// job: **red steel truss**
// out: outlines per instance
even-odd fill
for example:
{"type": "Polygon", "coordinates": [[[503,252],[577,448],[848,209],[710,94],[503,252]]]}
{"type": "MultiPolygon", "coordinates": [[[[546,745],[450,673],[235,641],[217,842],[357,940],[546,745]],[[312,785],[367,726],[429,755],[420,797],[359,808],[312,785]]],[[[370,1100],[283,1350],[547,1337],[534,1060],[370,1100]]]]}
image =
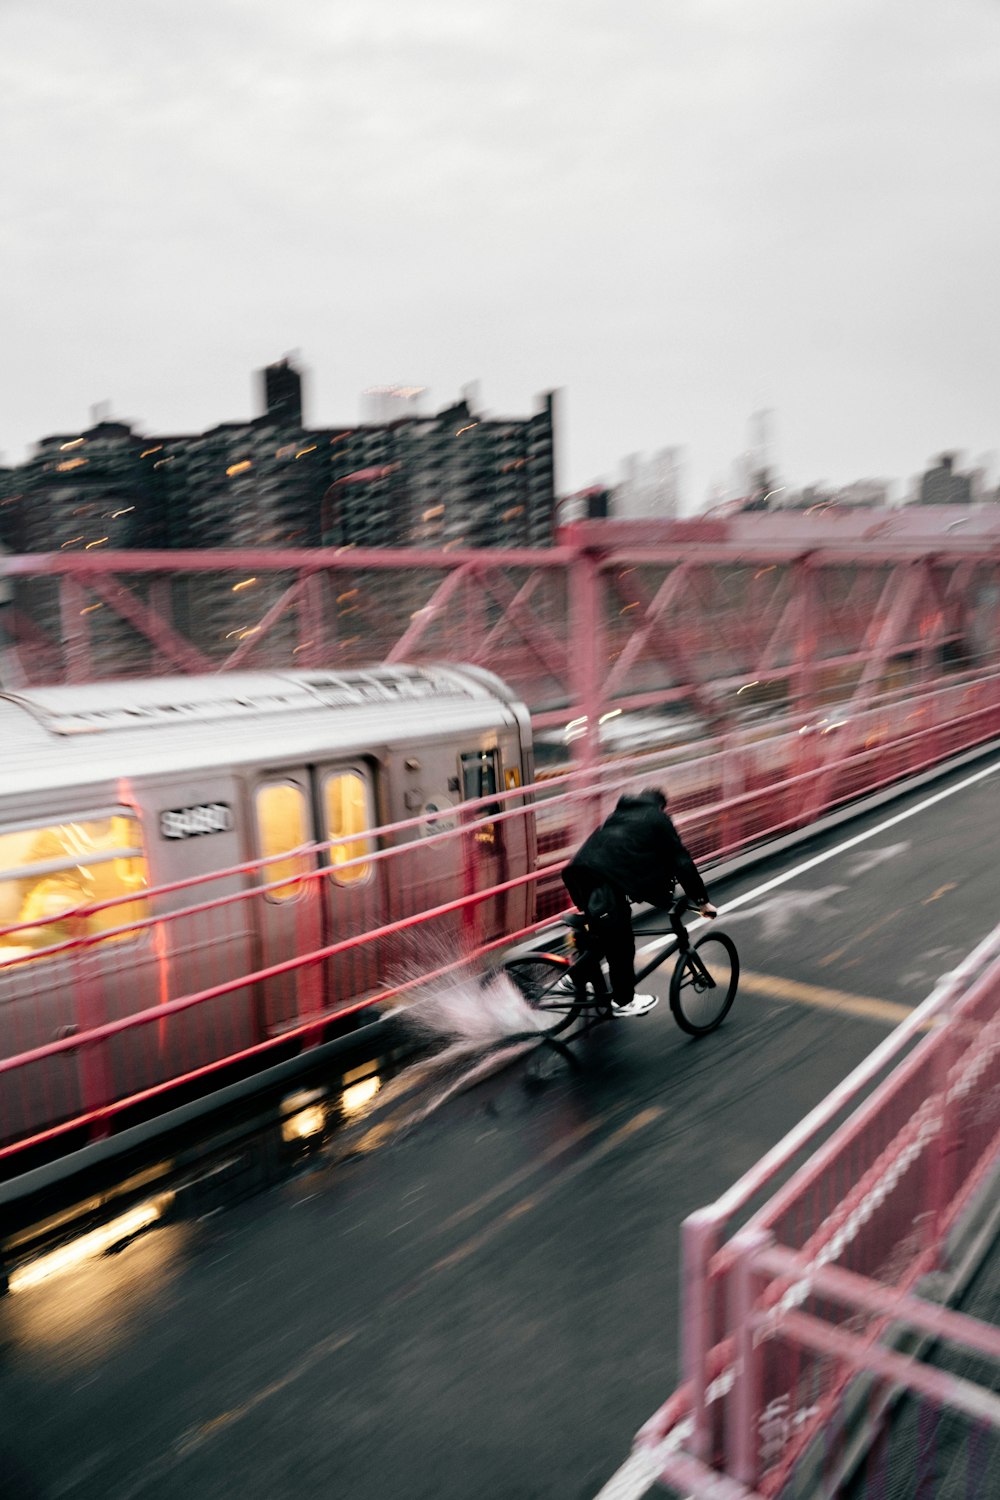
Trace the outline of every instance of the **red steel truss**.
{"type": "Polygon", "coordinates": [[[982,506],[967,512],[945,507],[814,515],[760,515],[669,523],[585,522],[563,529],[551,549],[471,551],[372,550],[145,552],[0,556],[0,637],[0,679],[8,687],[129,675],[294,667],[358,667],[377,661],[463,660],[488,667],[506,679],[528,703],[538,730],[575,740],[575,759],[590,762],[614,732],[601,727],[620,715],[693,713],[700,728],[722,733],[754,710],[792,709],[804,716],[836,701],[855,713],[877,693],[987,666],[1000,655],[1000,507],[982,506]]]}

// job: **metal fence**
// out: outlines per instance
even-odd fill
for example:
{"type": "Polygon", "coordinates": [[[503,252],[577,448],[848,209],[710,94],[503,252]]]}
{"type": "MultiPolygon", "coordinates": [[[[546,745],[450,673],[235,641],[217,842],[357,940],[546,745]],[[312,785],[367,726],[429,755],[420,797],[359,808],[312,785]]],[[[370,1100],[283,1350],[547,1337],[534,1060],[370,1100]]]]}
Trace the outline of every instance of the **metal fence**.
{"type": "Polygon", "coordinates": [[[19,950],[17,925],[0,930],[0,995],[0,1160],[62,1137],[107,1133],[125,1112],[159,1107],[180,1088],[209,1088],[222,1068],[254,1067],[309,1047],[366,1012],[401,1004],[415,986],[442,972],[488,966],[490,955],[537,930],[567,904],[558,874],[574,841],[603,817],[623,790],[663,783],[690,851],[705,865],[804,825],[833,808],[1000,734],[1000,675],[970,675],[918,697],[891,695],[862,711],[737,731],[718,739],[612,762],[371,832],[364,853],[325,844],[144,893],[145,916],[136,917],[135,894],[62,913],[47,945],[19,950]],[[356,872],[347,904],[331,873],[356,872]]]}
{"type": "Polygon", "coordinates": [[[999,927],[874,1053],[786,1138],[715,1204],[689,1217],[683,1228],[683,1386],[638,1433],[633,1484],[608,1493],[639,1496],[656,1480],[689,1495],[831,1496],[848,1490],[855,1495],[979,1495],[995,1492],[1000,1452],[1000,1330],[977,1317],[940,1306],[968,1279],[963,1261],[996,1241],[995,1174],[1000,1153],[1000,931],[999,927]],[[885,1464],[893,1450],[893,1489],[885,1464]]]}

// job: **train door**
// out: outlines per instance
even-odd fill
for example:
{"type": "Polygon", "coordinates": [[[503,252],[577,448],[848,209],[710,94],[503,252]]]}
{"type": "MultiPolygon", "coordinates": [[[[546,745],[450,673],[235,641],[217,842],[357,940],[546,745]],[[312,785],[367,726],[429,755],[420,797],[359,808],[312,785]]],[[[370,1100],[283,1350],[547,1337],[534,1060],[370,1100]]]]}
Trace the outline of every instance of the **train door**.
{"type": "MultiPolygon", "coordinates": [[[[374,799],[370,775],[362,765],[292,767],[262,778],[253,789],[257,856],[272,860],[259,872],[262,891],[260,926],[263,966],[269,967],[357,935],[378,924],[381,914],[374,866],[362,857],[371,850],[370,831],[374,824],[374,799]],[[330,849],[316,848],[337,839],[330,849]]],[[[263,1028],[266,1034],[288,1029],[301,1019],[338,1007],[374,987],[377,967],[371,945],[339,953],[320,963],[303,966],[268,980],[264,987],[263,1028]]]]}
{"type": "MultiPolygon", "coordinates": [[[[504,882],[509,877],[508,836],[505,824],[491,821],[491,814],[500,813],[500,804],[486,804],[468,815],[479,823],[465,848],[466,882],[473,890],[483,890],[504,882]]],[[[501,785],[501,756],[499,748],[487,748],[459,752],[459,770],[462,799],[465,803],[496,795],[501,785]]],[[[475,920],[469,924],[476,940],[482,943],[507,932],[507,902],[503,895],[475,905],[475,920]]]]}
{"type": "MultiPolygon", "coordinates": [[[[321,894],[315,874],[317,868],[310,770],[305,767],[284,770],[262,777],[252,789],[255,857],[268,861],[258,870],[257,881],[262,888],[258,911],[258,931],[261,948],[260,966],[267,969],[322,946],[321,894]]],[[[309,965],[269,978],[261,987],[260,1031],[264,1037],[289,1029],[302,1017],[322,1009],[322,979],[317,966],[309,965]]]]}
{"type": "MultiPolygon", "coordinates": [[[[312,773],[317,835],[324,846],[322,862],[326,872],[323,884],[324,943],[331,944],[357,937],[384,924],[386,917],[381,864],[368,858],[376,850],[372,831],[377,825],[375,787],[369,766],[359,762],[321,765],[312,773]]],[[[382,980],[387,955],[384,939],[347,948],[327,961],[325,979],[329,1004],[335,1007],[377,990],[382,980]]]]}

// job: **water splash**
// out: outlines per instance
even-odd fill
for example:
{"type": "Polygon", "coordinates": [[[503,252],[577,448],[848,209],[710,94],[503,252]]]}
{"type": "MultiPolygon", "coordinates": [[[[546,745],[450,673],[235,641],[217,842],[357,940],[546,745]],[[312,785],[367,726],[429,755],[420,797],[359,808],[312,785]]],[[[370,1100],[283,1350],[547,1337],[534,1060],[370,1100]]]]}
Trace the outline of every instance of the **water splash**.
{"type": "MultiPolygon", "coordinates": [[[[341,1137],[338,1157],[342,1159],[401,1140],[447,1101],[535,1050],[549,1020],[532,1008],[509,976],[497,969],[483,975],[474,955],[458,968],[413,985],[393,1013],[419,1044],[423,1057],[409,1064],[371,1103],[361,1120],[341,1137]]],[[[389,982],[403,986],[426,972],[429,963],[441,971],[455,961],[455,946],[437,945],[434,952],[425,942],[419,959],[398,965],[389,982]]]]}
{"type": "Polygon", "coordinates": [[[544,1029],[545,1018],[530,1006],[512,980],[501,971],[481,978],[466,971],[458,971],[451,975],[441,977],[411,991],[411,1000],[398,1012],[414,1030],[428,1038],[441,1038],[476,1049],[489,1046],[544,1029]]]}
{"type": "MultiPolygon", "coordinates": [[[[396,1126],[395,1135],[405,1134],[450,1099],[534,1049],[547,1019],[531,1007],[511,978],[500,970],[480,975],[472,959],[461,968],[415,986],[396,1014],[421,1042],[441,1042],[445,1044],[433,1057],[407,1072],[422,1072],[420,1093],[424,1096],[396,1126]]],[[[437,955],[441,969],[454,959],[454,951],[437,955]]],[[[425,952],[422,967],[425,971],[428,956],[425,952]]]]}

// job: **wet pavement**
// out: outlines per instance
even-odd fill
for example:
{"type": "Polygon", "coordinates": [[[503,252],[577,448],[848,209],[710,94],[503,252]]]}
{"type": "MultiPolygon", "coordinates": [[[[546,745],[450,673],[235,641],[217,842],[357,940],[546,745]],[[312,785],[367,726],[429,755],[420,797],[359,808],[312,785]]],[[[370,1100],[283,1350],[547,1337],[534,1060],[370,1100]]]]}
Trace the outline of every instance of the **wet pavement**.
{"type": "MultiPolygon", "coordinates": [[[[888,829],[879,825],[948,788],[944,781],[711,890],[720,904],[749,897],[718,923],[738,941],[747,976],[734,1010],[719,1034],[693,1042],[674,1026],[665,999],[648,1017],[606,1025],[574,1045],[575,1067],[554,1053],[534,1054],[432,1107],[461,1078],[469,1060],[406,1077],[370,1100],[368,1119],[298,1148],[267,1134],[205,1158],[203,1182],[169,1200],[169,1180],[157,1181],[164,1214],[122,1246],[0,1300],[0,1495],[21,1500],[305,1496],[526,1499],[592,1497],[627,1455],[634,1432],[677,1383],[679,1223],[688,1212],[718,1195],[820,1100],[996,922],[994,858],[1000,832],[998,776],[989,775],[888,829]],[[244,1152],[271,1152],[266,1190],[245,1197],[244,1152]],[[873,836],[767,890],[760,887],[869,829],[873,836]]],[[[665,995],[669,967],[652,984],[665,995]]]]}

